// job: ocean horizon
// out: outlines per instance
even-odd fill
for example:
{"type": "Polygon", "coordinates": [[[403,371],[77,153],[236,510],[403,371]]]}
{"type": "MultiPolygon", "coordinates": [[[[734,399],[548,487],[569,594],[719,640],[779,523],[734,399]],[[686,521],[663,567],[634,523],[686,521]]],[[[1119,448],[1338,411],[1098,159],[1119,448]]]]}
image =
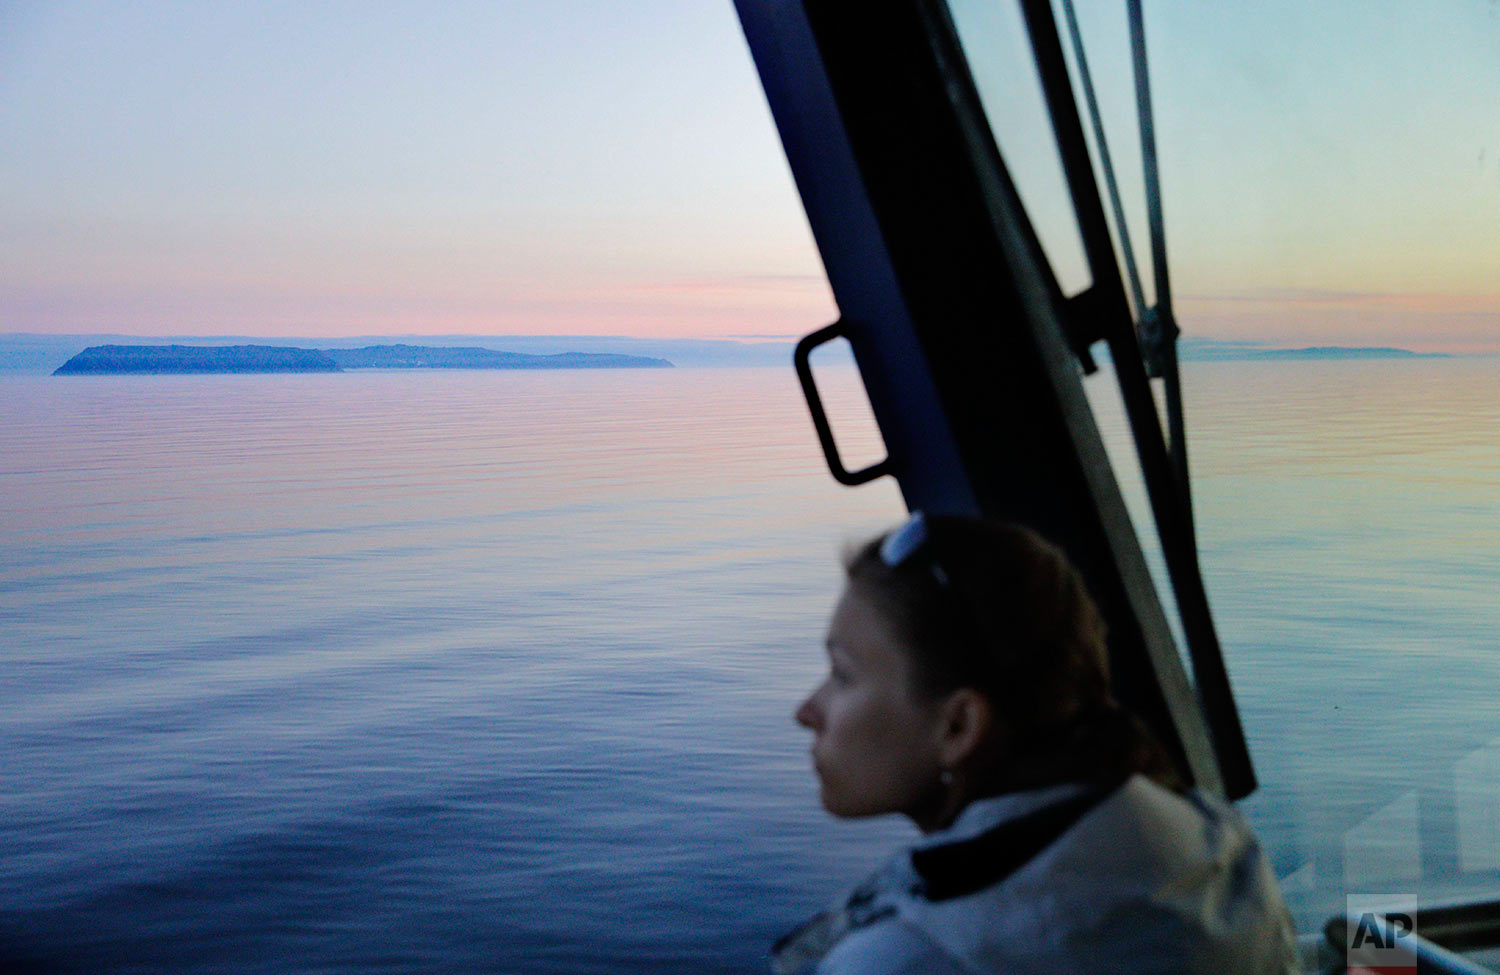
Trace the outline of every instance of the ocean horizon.
{"type": "MultiPolygon", "coordinates": [[[[554,355],[568,353],[635,355],[666,359],[675,366],[690,368],[787,368],[798,335],[780,334],[737,335],[710,339],[665,338],[607,335],[370,334],[361,336],[317,337],[202,335],[143,336],[114,333],[55,334],[0,332],[0,375],[49,375],[85,349],[104,345],[155,346],[178,344],[207,347],[249,345],[326,350],[397,344],[444,348],[471,347],[528,355],[554,355]]],[[[1224,340],[1182,335],[1178,353],[1184,362],[1367,360],[1434,358],[1488,359],[1500,357],[1500,350],[1455,352],[1382,346],[1288,346],[1266,341],[1224,340]]],[[[844,342],[822,346],[818,355],[822,363],[853,361],[844,342]]],[[[1094,353],[1107,364],[1108,351],[1101,343],[1094,353]]]]}

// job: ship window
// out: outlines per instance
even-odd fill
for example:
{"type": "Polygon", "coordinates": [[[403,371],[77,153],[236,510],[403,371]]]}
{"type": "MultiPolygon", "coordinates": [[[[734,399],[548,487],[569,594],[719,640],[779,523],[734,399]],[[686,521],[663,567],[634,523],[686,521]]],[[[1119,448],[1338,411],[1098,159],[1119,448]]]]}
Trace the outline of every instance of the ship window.
{"type": "Polygon", "coordinates": [[[1021,11],[1016,3],[991,0],[953,0],[949,9],[995,141],[1063,294],[1069,296],[1087,289],[1092,283],[1076,218],[1068,192],[1063,169],[1021,11]]]}
{"type": "Polygon", "coordinates": [[[1081,67],[1069,29],[1068,10],[1059,3],[1052,4],[1096,180],[1121,274],[1129,289],[1130,281],[1122,256],[1127,240],[1139,271],[1138,280],[1147,306],[1156,304],[1155,279],[1150,272],[1151,256],[1134,71],[1132,67],[1129,29],[1124,3],[1072,3],[1084,55],[1081,67]],[[1090,106],[1082,91],[1083,68],[1087,69],[1111,167],[1125,224],[1123,239],[1119,220],[1104,175],[1103,157],[1090,106]]]}
{"type": "MultiPolygon", "coordinates": [[[[1494,360],[1462,360],[1463,351],[1494,352],[1493,335],[1470,324],[1493,319],[1495,188],[1493,23],[1477,25],[1464,10],[1353,22],[1310,5],[1228,15],[1215,6],[1146,11],[1168,242],[1174,262],[1198,533],[1206,583],[1261,785],[1241,806],[1257,827],[1300,928],[1313,939],[1324,921],[1359,904],[1422,906],[1428,936],[1456,933],[1452,903],[1491,926],[1468,944],[1494,939],[1495,881],[1500,859],[1500,712],[1488,704],[1495,687],[1493,462],[1494,360]],[[1328,57],[1352,28],[1365,49],[1400,53],[1387,59],[1328,57]],[[1262,43],[1271,33],[1297,39],[1285,46],[1262,43]]],[[[995,141],[1063,292],[1075,292],[1089,277],[1021,10],[1014,0],[949,0],[952,18],[995,141]]],[[[1157,305],[1126,5],[1074,1],[1084,58],[1077,53],[1066,3],[1052,6],[1114,252],[1134,304],[1157,305]],[[1128,236],[1142,292],[1138,300],[1123,260],[1128,236]],[[1117,212],[1102,170],[1106,147],[1120,198],[1117,212]],[[1104,143],[1080,81],[1088,66],[1104,143]]],[[[1186,646],[1118,387],[1103,373],[1084,380],[1090,404],[1178,648],[1186,646]]]]}
{"type": "Polygon", "coordinates": [[[1187,651],[1188,644],[1167,566],[1144,475],[1130,430],[1128,416],[1119,385],[1107,369],[1102,369],[1092,375],[1083,377],[1083,387],[1143,555],[1177,650],[1186,671],[1192,675],[1193,665],[1187,651]]]}

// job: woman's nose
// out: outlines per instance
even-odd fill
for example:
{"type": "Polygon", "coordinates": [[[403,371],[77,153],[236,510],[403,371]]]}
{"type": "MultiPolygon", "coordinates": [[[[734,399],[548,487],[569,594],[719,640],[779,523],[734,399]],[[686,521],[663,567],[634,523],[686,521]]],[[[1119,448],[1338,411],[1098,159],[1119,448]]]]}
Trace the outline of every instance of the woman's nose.
{"type": "Polygon", "coordinates": [[[820,715],[816,703],[817,694],[816,691],[802,701],[794,713],[794,719],[800,725],[811,730],[816,730],[820,722],[820,715]]]}

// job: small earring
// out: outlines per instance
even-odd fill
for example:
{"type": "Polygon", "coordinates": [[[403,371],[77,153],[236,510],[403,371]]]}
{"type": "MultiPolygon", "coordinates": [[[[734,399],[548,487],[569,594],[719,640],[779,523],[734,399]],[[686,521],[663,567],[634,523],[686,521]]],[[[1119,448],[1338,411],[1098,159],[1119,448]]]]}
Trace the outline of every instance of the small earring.
{"type": "Polygon", "coordinates": [[[953,773],[950,771],[945,769],[940,772],[939,777],[940,784],[944,786],[951,786],[954,780],[953,773]]]}

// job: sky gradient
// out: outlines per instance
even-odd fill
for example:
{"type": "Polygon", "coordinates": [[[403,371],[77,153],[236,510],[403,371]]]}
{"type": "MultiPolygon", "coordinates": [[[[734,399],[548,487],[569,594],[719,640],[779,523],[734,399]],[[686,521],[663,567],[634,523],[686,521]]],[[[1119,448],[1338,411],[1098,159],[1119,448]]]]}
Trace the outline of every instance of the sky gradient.
{"type": "MultiPolygon", "coordinates": [[[[610,334],[658,337],[786,336],[823,325],[836,313],[730,3],[726,2],[289,3],[11,2],[0,16],[0,332],[335,336],[359,334],[610,334]]],[[[1203,337],[1295,344],[1367,344],[1445,350],[1500,348],[1500,109],[1500,10],[1488,0],[1428,4],[1278,0],[1249,6],[1146,3],[1174,285],[1184,330],[1203,337]]],[[[1079,3],[1116,162],[1127,185],[1136,173],[1119,4],[1079,3]]],[[[1045,143],[1023,133],[1000,141],[1020,172],[1046,154],[1045,143]]],[[[998,105],[1026,73],[1000,70],[998,105]]]]}

